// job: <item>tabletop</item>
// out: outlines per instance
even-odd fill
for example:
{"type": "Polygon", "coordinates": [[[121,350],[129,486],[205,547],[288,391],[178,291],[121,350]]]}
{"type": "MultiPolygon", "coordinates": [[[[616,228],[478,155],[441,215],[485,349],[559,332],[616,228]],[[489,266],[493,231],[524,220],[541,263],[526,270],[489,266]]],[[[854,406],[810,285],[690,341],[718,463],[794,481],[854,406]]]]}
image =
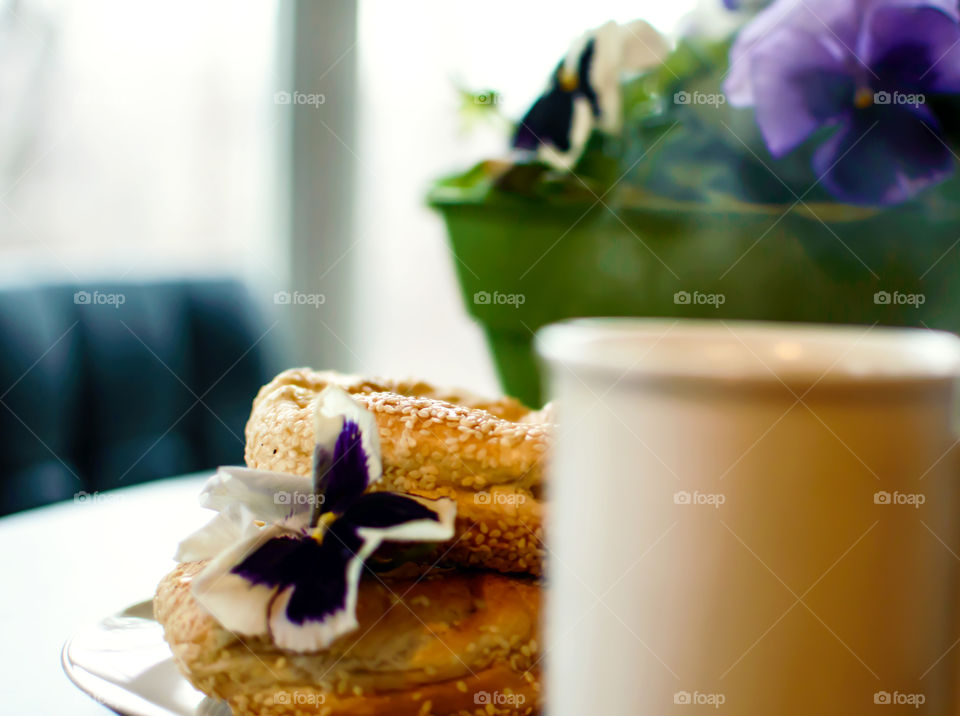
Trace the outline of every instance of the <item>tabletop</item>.
{"type": "Polygon", "coordinates": [[[175,564],[172,556],[179,540],[214,514],[199,507],[197,497],[204,480],[210,472],[179,477],[101,493],[79,493],[74,500],[0,518],[0,545],[4,546],[0,571],[5,589],[0,599],[0,632],[3,638],[0,665],[4,714],[69,714],[73,716],[102,716],[110,712],[70,684],[60,667],[60,650],[65,640],[78,628],[152,596],[158,582],[175,564]]]}

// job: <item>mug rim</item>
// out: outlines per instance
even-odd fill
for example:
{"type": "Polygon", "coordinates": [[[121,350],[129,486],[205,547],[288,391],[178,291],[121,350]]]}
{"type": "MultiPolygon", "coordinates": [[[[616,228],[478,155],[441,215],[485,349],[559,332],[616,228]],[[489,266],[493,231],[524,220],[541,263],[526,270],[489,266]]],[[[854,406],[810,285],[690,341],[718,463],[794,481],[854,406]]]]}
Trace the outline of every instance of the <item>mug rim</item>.
{"type": "Polygon", "coordinates": [[[878,383],[928,381],[960,378],[960,336],[934,329],[869,325],[804,323],[713,319],[601,317],[570,319],[545,326],[536,333],[535,348],[540,358],[553,368],[559,366],[592,373],[614,374],[620,378],[695,381],[709,380],[796,385],[827,383],[856,385],[878,383]]]}

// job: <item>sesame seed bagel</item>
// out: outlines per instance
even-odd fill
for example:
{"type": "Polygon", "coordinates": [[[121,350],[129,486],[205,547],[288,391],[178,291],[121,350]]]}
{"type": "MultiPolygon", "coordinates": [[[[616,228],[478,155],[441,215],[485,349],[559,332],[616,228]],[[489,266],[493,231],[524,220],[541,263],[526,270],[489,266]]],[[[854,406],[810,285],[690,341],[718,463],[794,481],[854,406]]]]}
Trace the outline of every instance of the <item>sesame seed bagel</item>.
{"type": "Polygon", "coordinates": [[[379,431],[384,472],[382,480],[372,489],[395,491],[432,498],[447,497],[456,500],[458,507],[455,540],[444,546],[444,559],[455,563],[497,570],[541,575],[543,570],[543,473],[550,428],[545,411],[533,412],[509,397],[491,402],[462,391],[439,389],[423,382],[376,380],[306,369],[286,370],[259,391],[246,427],[246,464],[252,468],[310,475],[313,441],[312,401],[331,382],[351,393],[357,402],[375,415],[379,431]]]}
{"type": "Polygon", "coordinates": [[[153,607],[180,670],[196,688],[211,697],[226,700],[236,716],[282,716],[298,714],[369,716],[388,713],[394,716],[536,714],[541,710],[538,631],[541,591],[537,581],[487,572],[433,573],[418,579],[365,578],[360,585],[357,610],[359,629],[334,641],[327,650],[305,654],[281,651],[266,637],[240,637],[226,630],[201,607],[190,591],[191,582],[205,562],[182,563],[160,582],[153,607]]]}

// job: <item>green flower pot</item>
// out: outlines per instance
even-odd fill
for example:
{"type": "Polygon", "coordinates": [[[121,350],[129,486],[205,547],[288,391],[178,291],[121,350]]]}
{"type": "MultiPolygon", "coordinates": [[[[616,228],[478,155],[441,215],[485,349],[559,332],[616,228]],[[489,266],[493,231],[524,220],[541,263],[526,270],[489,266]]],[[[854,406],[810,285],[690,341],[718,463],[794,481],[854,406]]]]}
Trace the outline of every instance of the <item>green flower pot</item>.
{"type": "Polygon", "coordinates": [[[947,201],[915,203],[887,210],[863,209],[834,204],[773,206],[728,203],[721,209],[704,203],[664,201],[637,196],[614,207],[533,200],[501,194],[492,202],[463,188],[437,186],[429,199],[445,220],[466,310],[483,326],[504,391],[534,406],[542,404],[540,373],[532,348],[533,333],[543,325],[565,318],[588,316],[658,316],[920,326],[960,331],[960,203],[947,201]]]}

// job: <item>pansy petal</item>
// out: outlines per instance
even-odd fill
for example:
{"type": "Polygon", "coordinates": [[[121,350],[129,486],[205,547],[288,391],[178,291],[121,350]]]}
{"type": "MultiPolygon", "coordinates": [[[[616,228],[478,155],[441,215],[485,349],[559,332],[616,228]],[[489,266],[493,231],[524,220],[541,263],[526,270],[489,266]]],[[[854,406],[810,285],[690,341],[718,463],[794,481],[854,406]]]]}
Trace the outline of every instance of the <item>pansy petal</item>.
{"type": "Polygon", "coordinates": [[[342,431],[342,422],[347,419],[358,425],[362,437],[364,450],[369,459],[370,484],[376,483],[381,477],[379,430],[374,415],[362,407],[346,392],[341,387],[330,384],[316,398],[314,417],[314,438],[316,444],[322,444],[332,451],[342,431]]]}
{"type": "Polygon", "coordinates": [[[304,534],[283,534],[258,544],[256,549],[250,551],[237,563],[231,568],[231,572],[242,577],[252,584],[260,584],[276,587],[286,586],[296,580],[301,573],[310,572],[312,565],[306,554],[310,545],[317,545],[316,541],[304,534]]]}
{"type": "MultiPolygon", "coordinates": [[[[876,80],[874,63],[891,47],[883,39],[876,36],[874,23],[878,17],[885,15],[889,18],[901,18],[904,22],[904,37],[913,36],[925,43],[923,29],[918,35],[910,16],[911,12],[919,10],[921,16],[929,12],[937,14],[954,23],[960,22],[960,3],[955,0],[858,0],[850,5],[855,9],[858,28],[858,36],[855,43],[848,44],[859,63],[870,68],[872,77],[876,80]]],[[[922,47],[914,47],[914,51],[919,50],[921,55],[925,54],[922,47]]],[[[840,7],[846,3],[834,3],[840,7]]]]}
{"type": "Polygon", "coordinates": [[[435,500],[409,495],[385,492],[365,494],[351,506],[343,516],[343,520],[355,526],[365,534],[373,535],[375,530],[381,541],[444,541],[452,536],[453,520],[456,514],[456,503],[446,498],[435,500]]]}
{"type": "Polygon", "coordinates": [[[339,600],[338,609],[322,617],[306,618],[300,622],[293,621],[289,616],[292,606],[296,604],[298,598],[308,599],[318,590],[319,580],[313,580],[308,584],[300,584],[286,588],[280,592],[270,606],[269,617],[269,628],[273,641],[282,648],[299,652],[309,652],[325,649],[338,638],[358,628],[356,616],[356,603],[360,572],[363,565],[359,559],[353,559],[345,569],[356,573],[356,577],[348,579],[344,584],[346,590],[339,600]]]}
{"type": "Polygon", "coordinates": [[[620,24],[611,21],[597,30],[590,57],[584,52],[581,74],[588,74],[580,82],[585,85],[584,96],[590,103],[600,127],[607,133],[616,134],[621,130],[623,118],[622,99],[622,83],[624,75],[636,74],[659,65],[669,53],[670,47],[664,36],[643,19],[628,23],[620,24]]]}
{"type": "Polygon", "coordinates": [[[263,585],[252,585],[241,577],[225,572],[212,579],[206,585],[197,587],[195,578],[193,592],[195,600],[226,629],[235,633],[250,636],[262,636],[267,634],[267,610],[276,593],[276,588],[263,585]]]}
{"type": "Polygon", "coordinates": [[[585,149],[588,140],[596,125],[592,110],[587,99],[577,94],[574,99],[573,108],[572,123],[569,135],[570,148],[566,151],[561,151],[549,143],[541,145],[538,152],[538,159],[543,162],[559,170],[569,170],[574,167],[585,149]]]}
{"type": "Polygon", "coordinates": [[[267,614],[270,603],[277,591],[277,585],[263,582],[255,583],[243,576],[237,574],[232,570],[266,544],[287,534],[281,527],[273,526],[261,530],[250,539],[236,543],[230,548],[222,552],[207,565],[194,580],[191,589],[193,595],[197,602],[228,630],[245,635],[262,635],[267,633],[267,614]]]}
{"type": "Polygon", "coordinates": [[[513,148],[521,150],[535,150],[542,144],[548,144],[563,152],[568,151],[571,145],[570,132],[573,116],[573,94],[554,86],[540,97],[521,120],[516,130],[512,143],[513,148]]]}
{"type": "MultiPolygon", "coordinates": [[[[763,76],[764,66],[756,61],[759,56],[770,56],[776,53],[778,44],[786,33],[800,33],[829,36],[835,40],[839,46],[853,47],[856,41],[858,25],[858,10],[855,3],[839,2],[835,0],[776,0],[758,14],[739,32],[730,52],[730,64],[724,84],[724,91],[733,106],[752,106],[762,93],[756,85],[757,79],[763,76]]],[[[781,62],[785,64],[800,59],[784,52],[781,62]]]]}
{"type": "Polygon", "coordinates": [[[316,400],[314,411],[314,433],[316,446],[314,453],[315,467],[323,471],[314,475],[315,490],[326,497],[322,511],[338,511],[344,504],[362,493],[371,485],[379,481],[382,474],[380,454],[379,432],[374,415],[363,408],[338,386],[330,385],[322,391],[316,400]]]}
{"type": "Polygon", "coordinates": [[[619,95],[619,69],[617,64],[597,70],[595,59],[596,55],[596,43],[595,39],[590,39],[584,47],[579,59],[577,74],[577,93],[588,102],[594,117],[599,118],[601,111],[597,92],[601,90],[615,93],[619,95]]]}
{"type": "Polygon", "coordinates": [[[960,22],[960,4],[955,0],[861,0],[863,13],[872,12],[885,7],[914,8],[931,8],[939,11],[955,21],[960,22]]]}
{"type": "Polygon", "coordinates": [[[835,0],[776,0],[757,15],[739,32],[730,52],[730,64],[724,90],[733,106],[752,106],[761,94],[755,83],[758,75],[752,63],[756,54],[775,48],[774,37],[781,29],[827,35],[847,50],[847,58],[852,67],[858,67],[868,74],[865,67],[868,54],[866,33],[862,32],[864,19],[879,9],[887,7],[903,8],[920,7],[934,8],[955,20],[960,19],[960,8],[955,0],[859,0],[855,2],[839,2],[835,0]]]}
{"type": "Polygon", "coordinates": [[[274,641],[284,648],[299,651],[310,651],[325,648],[337,638],[357,627],[356,614],[357,591],[364,563],[386,541],[444,541],[453,537],[456,502],[445,498],[433,500],[389,493],[368,493],[357,500],[342,517],[334,522],[321,544],[305,545],[302,561],[313,565],[312,569],[300,568],[296,583],[280,591],[270,610],[269,627],[274,641]]]}
{"type": "Polygon", "coordinates": [[[430,500],[386,493],[371,493],[353,503],[344,516],[333,521],[321,541],[274,526],[264,528],[258,535],[223,552],[205,568],[194,583],[194,595],[203,606],[228,629],[243,634],[262,634],[267,630],[278,647],[297,651],[310,651],[325,648],[336,639],[356,628],[356,598],[364,563],[384,541],[443,541],[452,537],[456,506],[451,499],[430,500]]]}
{"type": "Polygon", "coordinates": [[[620,63],[623,72],[636,72],[648,69],[659,65],[670,52],[670,47],[665,37],[645,20],[636,20],[619,26],[622,43],[620,63]]]}
{"type": "Polygon", "coordinates": [[[238,503],[227,506],[203,527],[193,533],[180,542],[174,559],[179,562],[197,561],[211,559],[237,542],[249,540],[258,534],[260,529],[255,522],[255,516],[245,505],[238,503]]]}
{"type": "Polygon", "coordinates": [[[426,498],[390,493],[372,493],[365,496],[343,517],[343,521],[356,526],[356,530],[371,554],[384,542],[443,542],[453,538],[456,513],[456,502],[446,498],[433,500],[426,498]]]}
{"type": "Polygon", "coordinates": [[[669,52],[669,46],[664,37],[646,22],[640,20],[622,25],[611,21],[578,37],[552,75],[550,85],[521,120],[512,141],[513,148],[527,151],[538,150],[540,159],[559,169],[568,169],[576,163],[593,129],[598,126],[609,134],[618,131],[622,121],[621,98],[621,82],[623,73],[634,73],[658,65],[669,52]]]}
{"type": "Polygon", "coordinates": [[[356,627],[355,612],[356,592],[363,560],[356,552],[363,545],[355,535],[351,535],[349,545],[329,533],[321,544],[309,537],[292,537],[272,539],[230,571],[252,584],[278,589],[264,613],[271,636],[276,644],[282,648],[303,651],[325,648],[336,638],[356,627]]]}
{"type": "Polygon", "coordinates": [[[854,121],[843,125],[836,134],[819,147],[814,156],[814,168],[826,188],[837,198],[854,204],[875,205],[895,204],[914,197],[925,188],[941,181],[953,172],[953,156],[938,135],[939,128],[931,113],[924,107],[894,106],[890,105],[859,111],[854,121]]]}
{"type": "Polygon", "coordinates": [[[851,106],[855,90],[854,82],[842,63],[842,48],[838,49],[831,37],[817,34],[783,30],[775,33],[775,52],[758,52],[752,61],[755,67],[754,75],[756,119],[769,150],[776,157],[781,157],[796,147],[820,126],[843,115],[851,106]]]}
{"type": "Polygon", "coordinates": [[[205,483],[200,496],[200,505],[206,508],[222,511],[235,504],[245,505],[253,514],[255,518],[268,522],[277,522],[297,516],[308,519],[311,507],[312,484],[310,478],[286,473],[255,470],[242,467],[222,467],[205,483]]]}
{"type": "Polygon", "coordinates": [[[960,25],[956,20],[940,10],[929,7],[917,7],[909,8],[885,6],[876,9],[870,14],[865,34],[866,56],[871,68],[879,80],[875,83],[886,89],[904,92],[960,92],[960,25]]]}
{"type": "Polygon", "coordinates": [[[367,471],[368,462],[359,426],[350,419],[344,419],[342,429],[331,455],[321,446],[317,446],[315,453],[315,492],[324,498],[318,513],[332,512],[340,513],[354,500],[358,498],[367,488],[369,475],[367,471]]]}
{"type": "MultiPolygon", "coordinates": [[[[588,46],[591,45],[595,37],[603,28],[597,30],[591,30],[584,32],[571,43],[566,54],[559,64],[557,71],[569,76],[577,76],[582,62],[582,58],[588,46]]],[[[616,26],[616,22],[610,21],[603,27],[612,26],[616,26]]],[[[558,73],[553,76],[556,77],[560,76],[558,73]]]]}
{"type": "Polygon", "coordinates": [[[272,639],[281,647],[297,651],[312,651],[325,648],[336,639],[357,627],[356,615],[357,595],[364,562],[377,547],[365,545],[358,535],[342,523],[326,534],[322,544],[306,539],[300,557],[313,566],[301,572],[295,583],[281,590],[269,611],[269,626],[272,639]]]}

